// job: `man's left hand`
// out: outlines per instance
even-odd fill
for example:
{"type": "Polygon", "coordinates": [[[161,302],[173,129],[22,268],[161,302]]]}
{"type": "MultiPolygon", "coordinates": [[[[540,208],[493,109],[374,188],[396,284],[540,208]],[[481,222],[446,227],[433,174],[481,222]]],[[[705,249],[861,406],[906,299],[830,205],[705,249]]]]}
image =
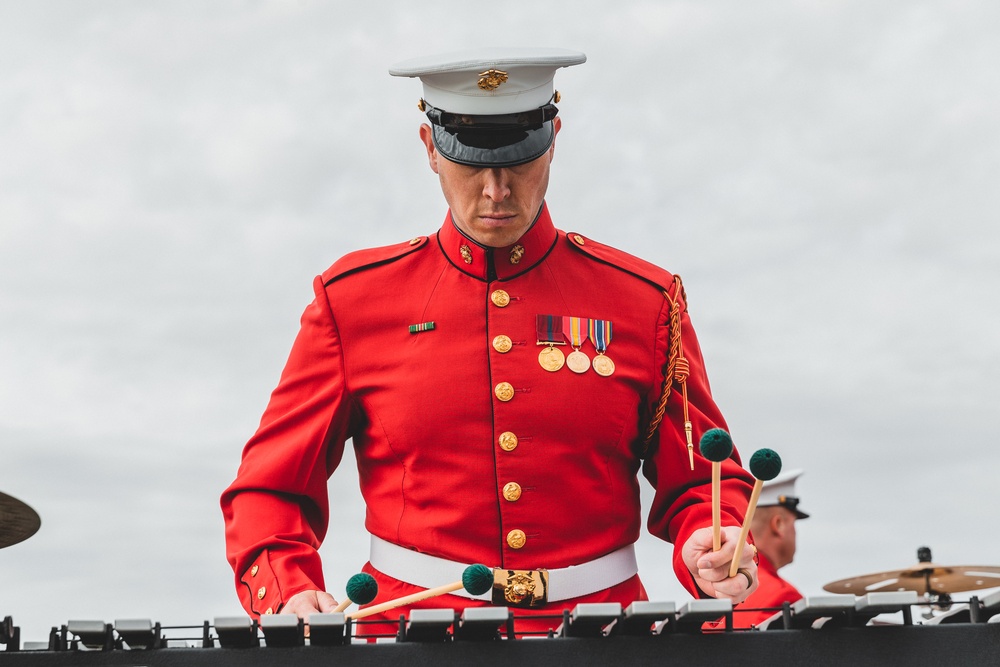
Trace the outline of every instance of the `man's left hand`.
{"type": "Polygon", "coordinates": [[[757,566],[754,562],[754,547],[745,543],[739,556],[739,568],[749,572],[752,583],[740,571],[733,577],[729,577],[729,571],[741,530],[740,527],[729,526],[721,528],[721,549],[716,552],[712,552],[713,542],[712,528],[705,527],[694,532],[682,548],[682,559],[700,589],[709,596],[721,599],[730,599],[734,604],[744,601],[758,586],[757,566]]]}

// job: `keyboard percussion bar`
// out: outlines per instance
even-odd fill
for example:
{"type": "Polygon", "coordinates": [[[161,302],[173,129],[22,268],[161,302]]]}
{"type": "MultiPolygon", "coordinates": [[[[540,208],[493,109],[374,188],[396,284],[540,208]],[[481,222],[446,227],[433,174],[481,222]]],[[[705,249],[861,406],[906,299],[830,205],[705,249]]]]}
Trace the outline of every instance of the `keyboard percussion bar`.
{"type": "Polygon", "coordinates": [[[998,614],[1000,614],[1000,589],[988,595],[984,596],[981,600],[983,610],[987,616],[998,614]]]}
{"type": "Polygon", "coordinates": [[[263,615],[260,620],[260,627],[264,635],[267,647],[291,647],[304,645],[304,625],[302,620],[295,615],[282,614],[276,615],[263,615]]]}
{"type": "Polygon", "coordinates": [[[154,625],[150,619],[115,619],[114,630],[131,649],[147,649],[160,648],[160,636],[161,628],[159,623],[154,625]]]}
{"type": "Polygon", "coordinates": [[[845,625],[856,610],[856,599],[854,595],[846,594],[834,594],[819,596],[807,596],[791,604],[792,618],[792,627],[797,629],[801,628],[812,627],[815,622],[822,619],[835,619],[845,625]]]}
{"type": "Polygon", "coordinates": [[[624,611],[622,619],[613,627],[612,634],[621,634],[629,636],[636,636],[649,635],[653,626],[659,625],[660,632],[676,618],[676,605],[672,602],[637,601],[629,605],[624,611]]]}
{"type": "Polygon", "coordinates": [[[469,607],[462,612],[455,630],[455,636],[456,640],[481,641],[487,641],[497,639],[501,627],[506,628],[512,621],[513,615],[510,609],[505,607],[469,607]]]}
{"type": "Polygon", "coordinates": [[[731,600],[713,599],[690,600],[681,607],[676,616],[677,629],[686,632],[700,632],[703,623],[716,620],[723,616],[727,617],[727,626],[731,626],[731,621],[733,610],[731,600]]]}
{"type": "Polygon", "coordinates": [[[401,640],[407,642],[443,642],[448,640],[450,636],[449,630],[456,621],[456,614],[454,610],[445,608],[437,609],[412,609],[401,640]]]}
{"type": "Polygon", "coordinates": [[[257,630],[258,624],[246,616],[238,617],[215,617],[214,625],[220,644],[224,648],[248,648],[260,646],[257,630]]]}
{"type": "Polygon", "coordinates": [[[70,634],[75,635],[84,646],[94,649],[110,650],[114,648],[113,626],[102,621],[72,620],[67,623],[67,629],[70,634]]]}
{"type": "Polygon", "coordinates": [[[343,612],[313,614],[308,617],[310,632],[309,639],[312,646],[331,646],[349,643],[350,625],[343,612]]]}
{"type": "Polygon", "coordinates": [[[865,624],[871,619],[881,614],[902,612],[907,625],[912,625],[911,606],[918,604],[918,596],[915,591],[905,590],[906,591],[882,592],[873,592],[857,598],[855,609],[856,614],[855,623],[865,624]]]}
{"type": "Polygon", "coordinates": [[[568,622],[561,625],[556,634],[565,637],[598,637],[604,635],[604,628],[620,619],[622,611],[621,603],[580,603],[573,608],[568,617],[568,622]]]}

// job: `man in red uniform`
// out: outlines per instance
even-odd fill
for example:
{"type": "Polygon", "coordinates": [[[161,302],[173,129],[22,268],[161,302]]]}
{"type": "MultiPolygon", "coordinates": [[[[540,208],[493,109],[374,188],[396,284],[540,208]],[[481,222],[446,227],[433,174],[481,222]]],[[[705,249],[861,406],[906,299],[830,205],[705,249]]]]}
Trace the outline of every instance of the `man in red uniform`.
{"type": "Polygon", "coordinates": [[[707,429],[726,426],[711,394],[680,281],[664,270],[578,234],[557,230],[544,199],[560,121],[553,73],[586,60],[582,53],[552,49],[492,49],[400,63],[390,73],[422,79],[420,107],[430,121],[418,131],[449,208],[439,232],[399,244],[347,254],[318,278],[287,363],[255,435],[247,443],[236,479],[222,496],[228,554],[241,601],[250,614],[328,612],[337,604],[325,587],[318,549],[326,534],[329,514],[327,483],[350,439],[355,450],[373,550],[365,569],[379,582],[377,603],[459,580],[466,565],[480,562],[500,572],[494,591],[476,599],[465,591],[419,603],[423,607],[498,604],[525,608],[517,614],[557,613],[580,602],[645,600],[633,553],[640,526],[639,468],[656,489],[647,523],[650,532],[676,545],[672,568],[691,594],[741,600],[757,585],[752,547],[734,550],[752,482],[735,455],[723,463],[723,547],[712,553],[710,464],[692,446],[707,429]],[[743,568],[734,578],[727,575],[734,556],[743,568]]]}
{"type": "Polygon", "coordinates": [[[734,614],[734,626],[745,628],[758,625],[775,614],[784,602],[795,602],[803,597],[801,593],[778,574],[778,570],[792,562],[796,549],[796,533],[795,522],[799,519],[805,519],[810,516],[798,508],[799,498],[795,488],[796,479],[802,474],[803,470],[790,470],[764,483],[751,525],[751,529],[759,554],[759,588],[746,600],[745,607],[771,609],[763,611],[738,612],[734,614]]]}

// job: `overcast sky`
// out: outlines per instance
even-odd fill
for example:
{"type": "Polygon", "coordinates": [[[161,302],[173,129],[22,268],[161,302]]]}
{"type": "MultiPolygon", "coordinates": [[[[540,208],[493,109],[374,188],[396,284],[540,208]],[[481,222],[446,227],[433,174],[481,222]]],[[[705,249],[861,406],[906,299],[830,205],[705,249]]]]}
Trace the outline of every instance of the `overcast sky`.
{"type": "MultiPolygon", "coordinates": [[[[589,62],[557,74],[563,122],[547,201],[557,226],[602,240],[682,274],[715,394],[744,457],[763,446],[777,450],[788,468],[805,468],[798,488],[811,519],[799,523],[799,553],[785,575],[808,595],[837,579],[913,565],[918,546],[929,545],[940,564],[1000,565],[997,405],[1000,401],[1000,131],[1000,4],[986,0],[869,2],[539,2],[97,1],[12,0],[0,6],[0,490],[31,504],[43,518],[38,535],[0,552],[0,616],[12,615],[25,640],[45,639],[49,627],[78,619],[150,618],[165,624],[190,624],[241,613],[225,558],[219,496],[235,474],[243,444],[254,431],[312,294],[311,279],[347,251],[406,240],[438,229],[446,208],[417,136],[419,83],[386,74],[396,60],[482,45],[551,46],[584,50],[589,62]]],[[[335,596],[366,560],[367,538],[353,461],[346,461],[330,481],[335,522],[323,550],[328,583],[335,596]]],[[[653,599],[686,601],[669,567],[670,547],[646,535],[640,542],[640,569],[653,599]]]]}

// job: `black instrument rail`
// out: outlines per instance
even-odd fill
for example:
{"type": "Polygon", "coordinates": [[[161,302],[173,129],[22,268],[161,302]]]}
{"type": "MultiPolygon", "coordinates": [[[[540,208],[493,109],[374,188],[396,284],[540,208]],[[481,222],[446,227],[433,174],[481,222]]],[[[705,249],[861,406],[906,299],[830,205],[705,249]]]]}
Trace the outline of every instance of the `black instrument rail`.
{"type": "Polygon", "coordinates": [[[479,667],[544,665],[681,664],[688,667],[737,664],[741,667],[799,665],[865,667],[879,665],[1000,665],[1000,622],[989,622],[995,608],[986,609],[973,596],[965,612],[953,615],[947,622],[914,625],[908,608],[902,624],[867,624],[869,619],[847,613],[833,617],[819,627],[797,625],[789,604],[766,630],[733,630],[731,613],[718,631],[703,631],[699,623],[678,623],[676,613],[663,624],[640,633],[629,631],[624,613],[607,624],[563,611],[560,632],[539,637],[514,639],[514,619],[510,613],[491,638],[480,633],[462,639],[458,616],[439,618],[437,636],[434,631],[415,633],[409,620],[401,615],[394,642],[350,641],[355,629],[348,618],[341,633],[304,638],[302,622],[290,617],[266,623],[264,638],[258,621],[223,623],[180,626],[106,624],[99,622],[78,622],[51,629],[47,650],[21,650],[18,629],[8,615],[0,625],[0,665],[61,666],[162,665],[166,667],[294,665],[300,667],[335,664],[347,667],[400,663],[408,665],[475,665],[479,667]]]}

